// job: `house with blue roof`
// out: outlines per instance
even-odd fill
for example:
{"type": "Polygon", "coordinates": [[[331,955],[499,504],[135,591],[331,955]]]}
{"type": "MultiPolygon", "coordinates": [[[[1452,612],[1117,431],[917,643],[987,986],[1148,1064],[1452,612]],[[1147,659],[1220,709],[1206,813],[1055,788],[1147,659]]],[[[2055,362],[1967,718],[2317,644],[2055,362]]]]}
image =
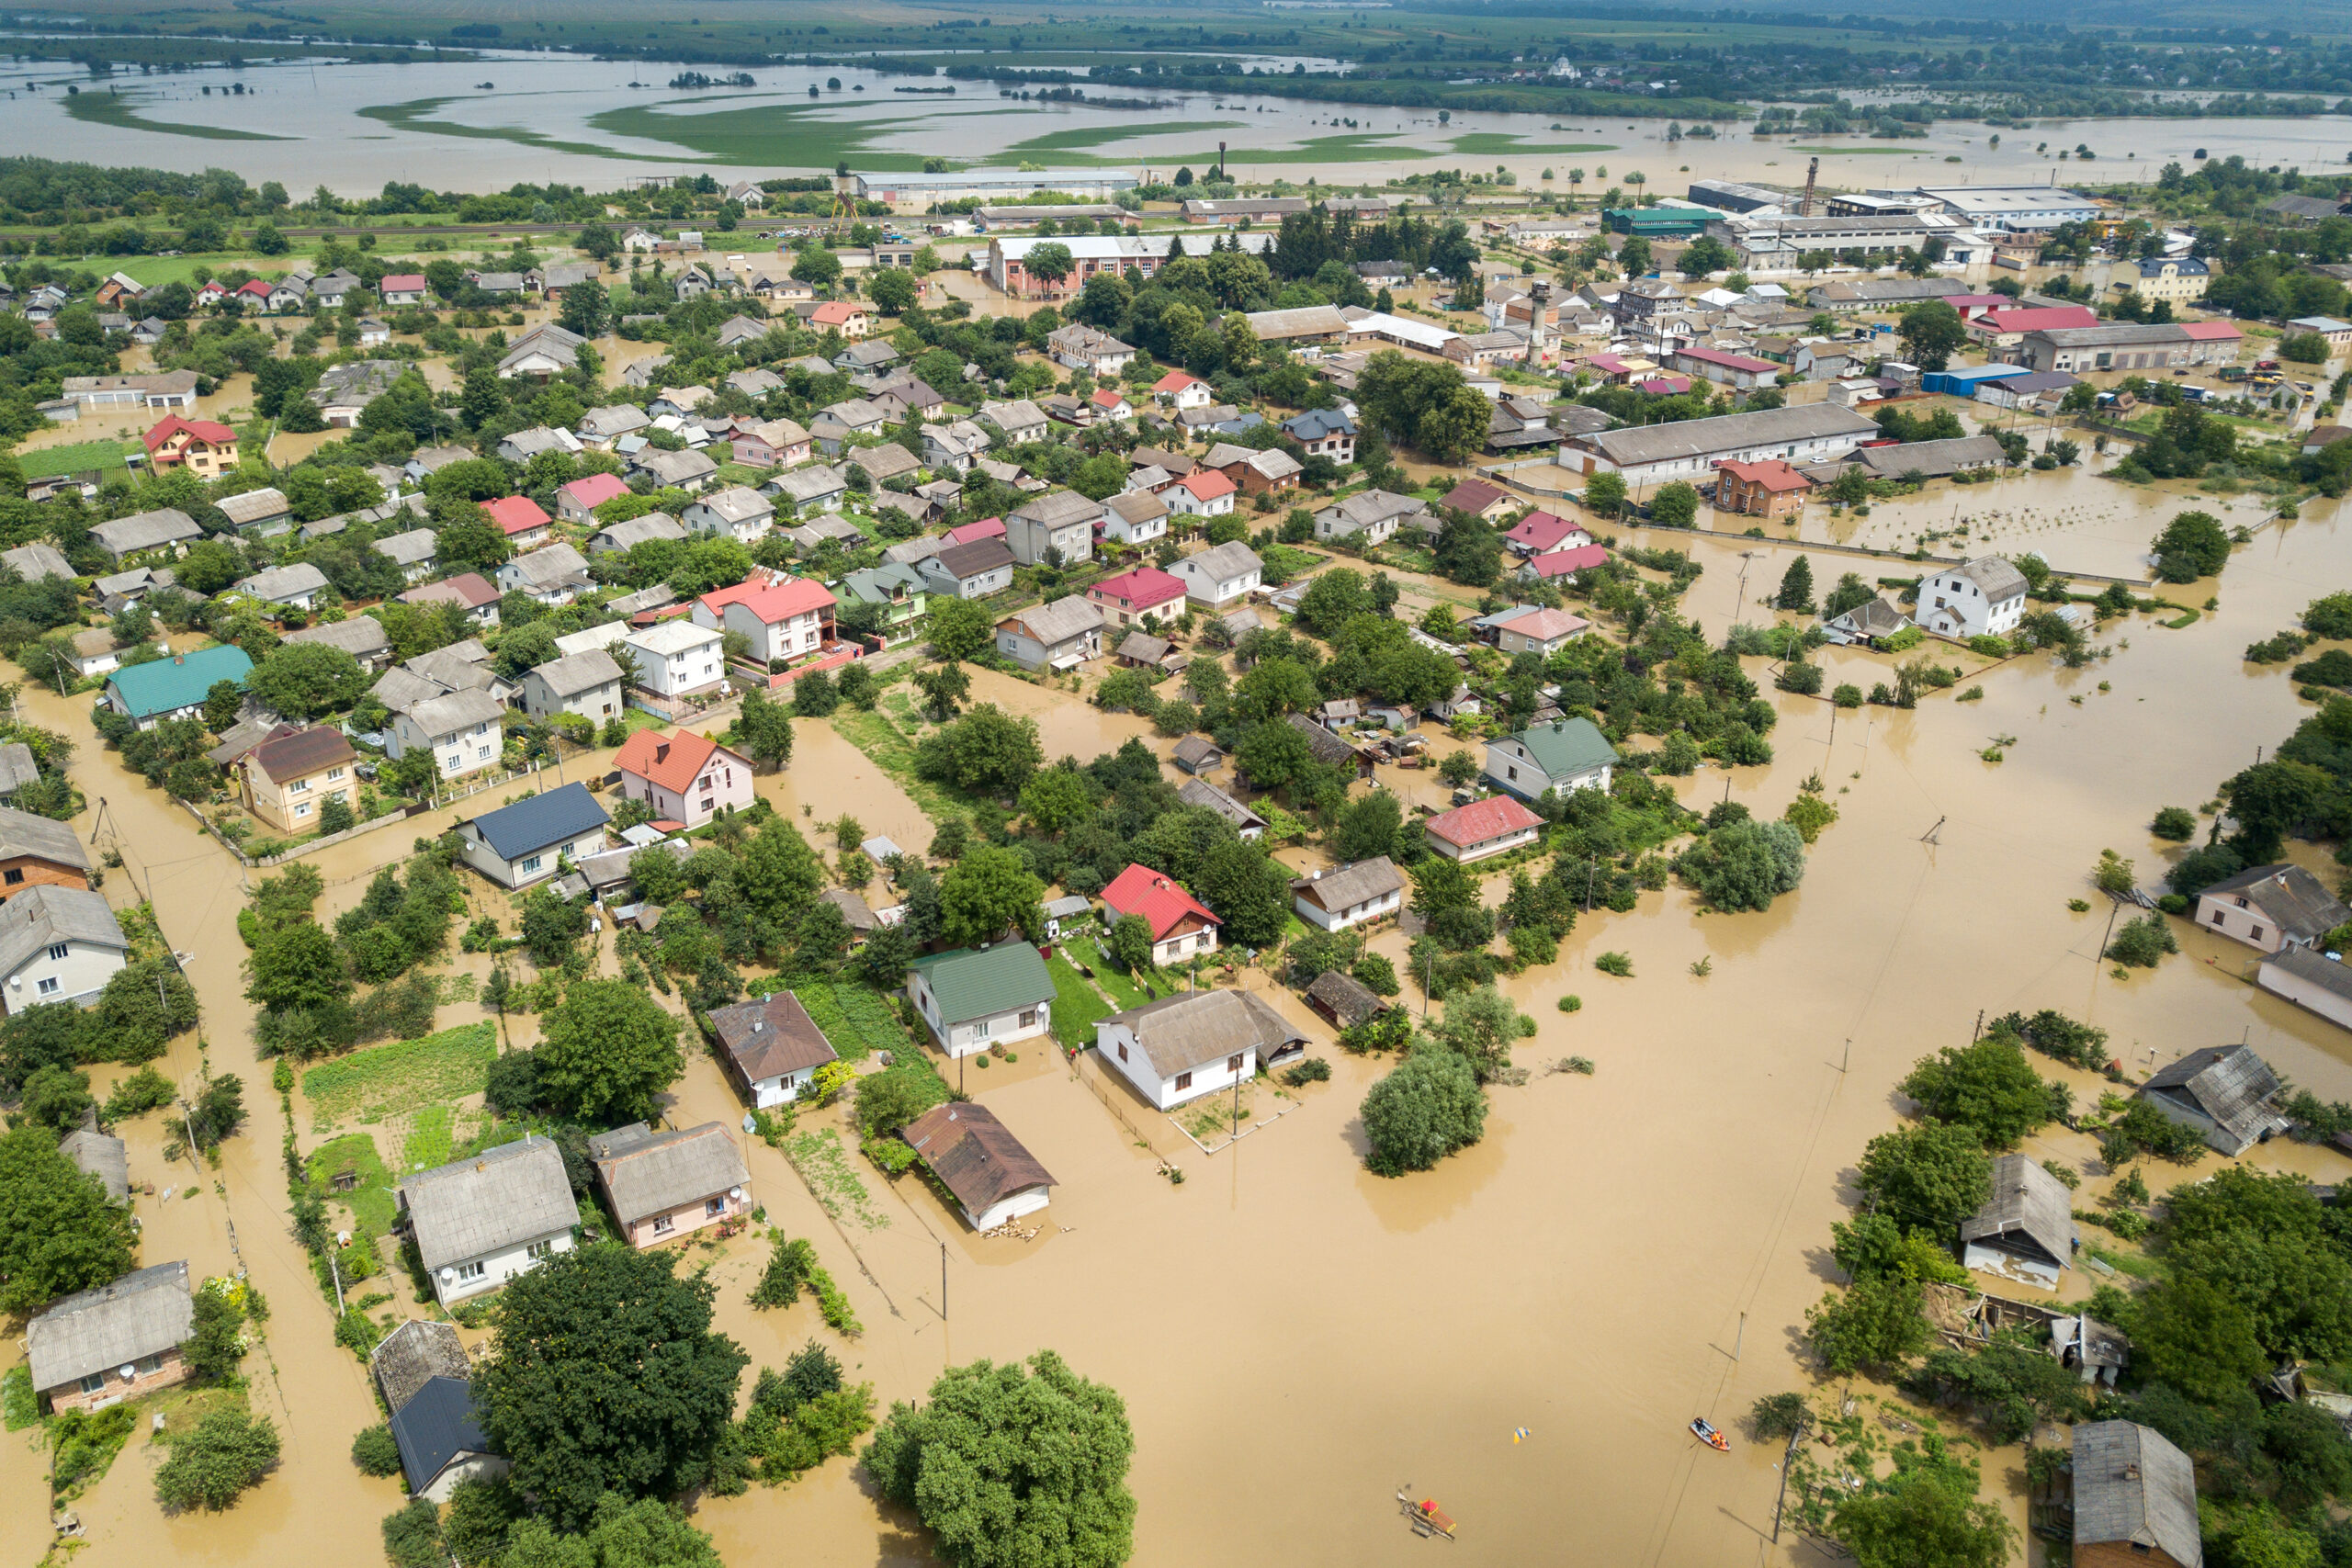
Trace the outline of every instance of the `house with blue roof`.
{"type": "Polygon", "coordinates": [[[254,663],[242,648],[229,644],[118,669],[108,678],[103,700],[116,712],[132,719],[140,730],[151,730],[162,720],[198,716],[211,686],[226,679],[243,687],[254,663]]]}
{"type": "Polygon", "coordinates": [[[605,851],[609,816],[583,784],[573,782],[511,804],[458,825],[462,858],[492,881],[514,890],[554,874],[564,855],[575,862],[605,851]]]}

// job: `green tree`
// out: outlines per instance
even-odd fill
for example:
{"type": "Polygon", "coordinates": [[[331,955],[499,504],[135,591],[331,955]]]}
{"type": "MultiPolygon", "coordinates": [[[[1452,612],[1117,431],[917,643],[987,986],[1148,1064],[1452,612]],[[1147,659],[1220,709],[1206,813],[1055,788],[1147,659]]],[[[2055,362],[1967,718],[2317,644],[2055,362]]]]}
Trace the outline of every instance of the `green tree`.
{"type": "Polygon", "coordinates": [[[1365,1164],[1374,1173],[1390,1178],[1433,1168],[1443,1157],[1480,1139],[1487,1107],[1469,1060],[1451,1049],[1418,1050],[1370,1089],[1359,1111],[1368,1144],[1365,1164]]]}
{"type": "Polygon", "coordinates": [[[2295,1173],[2267,1174],[2233,1167],[2168,1192],[2161,1235],[2172,1277],[2199,1277],[2228,1295],[2251,1316],[2256,1339],[2267,1357],[2331,1360],[2352,1352],[2352,1261],[2309,1183],[2295,1173]]]}
{"type": "Polygon", "coordinates": [[[1110,957],[1131,974],[1152,967],[1153,935],[1150,924],[1141,915],[1122,914],[1108,935],[1107,949],[1110,957]]]}
{"type": "Polygon", "coordinates": [[[1964,1047],[1947,1047],[1937,1055],[1920,1059],[1899,1088],[1931,1118],[1973,1129],[1989,1148],[2008,1148],[2048,1122],[2065,1113],[2072,1097],[2066,1086],[2040,1079],[2015,1038],[1996,1032],[1964,1047]]]}
{"type": "Polygon", "coordinates": [[[102,1286],[128,1272],[133,1265],[133,1233],[128,1208],[109,1202],[104,1188],[59,1150],[57,1134],[46,1127],[27,1123],[0,1135],[0,1310],[17,1316],[29,1316],[57,1296],[102,1286]]]}
{"type": "Polygon", "coordinates": [[[2336,795],[2335,782],[2329,773],[2304,761],[2273,760],[2246,768],[2225,782],[2220,789],[2236,829],[2224,842],[2247,864],[2261,864],[2278,859],[2285,838],[2316,820],[2336,795]]]}
{"type": "Polygon", "coordinates": [[[1713,829],[1674,860],[1674,870],[1702,892],[1710,904],[1724,910],[1758,910],[1768,908],[1777,896],[1795,889],[1804,870],[1803,836],[1795,827],[1784,821],[1758,821],[1749,819],[1713,829]]]}
{"type": "Polygon", "coordinates": [[[599,282],[591,279],[572,284],[564,289],[557,318],[558,323],[566,330],[587,338],[601,337],[608,325],[611,313],[606,291],[599,282]]]}
{"type": "Polygon", "coordinates": [[[1022,258],[1023,269],[1032,276],[1043,279],[1051,286],[1057,286],[1069,277],[1075,263],[1069,246],[1050,241],[1031,246],[1022,258]]]}
{"type": "Polygon", "coordinates": [[[897,1402],[861,1457],[861,1464],[886,1499],[913,1511],[934,1535],[937,1556],[956,1568],[1029,1568],[1047,1562],[1058,1568],[1119,1568],[1131,1554],[1136,1505],[1125,1483],[1135,1444],[1123,1401],[1111,1390],[1080,1376],[1049,1349],[1032,1356],[1026,1365],[979,1362],[947,1370],[933,1383],[927,1406],[897,1402]]]}
{"type": "Polygon", "coordinates": [[[988,609],[978,601],[935,596],[929,602],[929,636],[932,651],[943,660],[966,662],[993,645],[993,621],[988,609]]]}
{"type": "Polygon", "coordinates": [[[2132,1342],[2147,1374],[2209,1404],[2224,1405],[2241,1402],[2270,1366],[2256,1339],[2252,1315],[2225,1292],[2197,1275],[2178,1274],[2164,1281],[2139,1300],[2132,1316],[2132,1342]]]}
{"type": "Polygon", "coordinates": [[[886,266],[868,275],[865,283],[866,294],[883,313],[893,316],[903,316],[917,301],[917,287],[914,277],[903,269],[886,266]]]}
{"type": "Polygon", "coordinates": [[[1467,1061],[1482,1084],[1496,1080],[1510,1070],[1511,1047],[1523,1033],[1532,1033],[1532,1025],[1498,988],[1490,985],[1455,993],[1447,998],[1442,1021],[1430,1030],[1435,1039],[1467,1061]]]}
{"type": "Polygon", "coordinates": [[[297,920],[267,930],[260,935],[247,959],[247,999],[268,1010],[325,1007],[340,999],[350,988],[344,955],[327,931],[308,920],[297,920]]]}
{"type": "Polygon", "coordinates": [[[1034,941],[1042,936],[1043,921],[1041,904],[1044,886],[1016,852],[984,843],[971,846],[940,880],[941,937],[952,947],[967,947],[996,940],[1015,928],[1034,941]]]}
{"type": "Polygon", "coordinates": [[[620,979],[572,981],[560,1004],[546,1016],[542,1041],[535,1052],[541,1087],[550,1103],[584,1121],[605,1126],[650,1117],[656,1108],[656,1096],[683,1075],[684,1064],[676,1043],[681,1022],[640,987],[620,979]]]}
{"type": "Polygon", "coordinates": [[[2232,546],[2227,533],[2211,513],[2194,510],[2177,513],[2152,541],[2151,551],[2156,556],[2159,578],[2168,583],[2187,583],[2221,572],[2228,558],[2232,546]]]}
{"type": "Polygon", "coordinates": [[[1403,811],[1393,792],[1384,790],[1351,799],[1341,809],[1333,829],[1331,843],[1333,852],[1343,863],[1397,853],[1403,838],[1403,811]]]}
{"type": "Polygon", "coordinates": [[[233,1375],[246,1349],[241,1332],[244,1313],[232,1299],[209,1290],[195,1292],[190,1337],[182,1345],[183,1358],[193,1376],[209,1381],[222,1381],[233,1375]]]}
{"type": "Polygon", "coordinates": [[[1688,528],[1694,525],[1700,500],[1697,490],[1686,482],[1677,480],[1664,485],[1653,496],[1650,502],[1651,522],[1661,527],[1688,528]]]}
{"type": "Polygon", "coordinates": [[[1832,1533],[1851,1551],[1860,1568],[2001,1568],[2010,1561],[2016,1535],[1996,1505],[1976,1500],[1973,1488],[1963,1491],[1933,1472],[1920,1470],[1898,1473],[1885,1488],[1842,1498],[1833,1516],[1832,1533]]]}
{"type": "Polygon", "coordinates": [[[756,688],[746,691],[737,722],[737,732],[752,761],[759,766],[781,768],[789,764],[794,744],[794,728],[790,712],[756,688]]]}
{"type": "Polygon", "coordinates": [[[223,1408],[205,1414],[194,1429],[172,1440],[169,1456],[154,1473],[158,1497],[169,1506],[220,1511],[232,1506],[241,1493],[259,1483],[279,1460],[280,1441],[274,1423],[243,1408],[223,1408]]]}
{"type": "Polygon", "coordinates": [[[1965,345],[1967,339],[1965,325],[1958,310],[1942,299],[1919,301],[1903,310],[1898,318],[1898,335],[1908,359],[1925,371],[1941,371],[1947,367],[1951,355],[1965,345]]]}
{"type": "Polygon", "coordinates": [[[1815,1356],[1831,1374],[1842,1376],[1862,1369],[1883,1370],[1896,1367],[1927,1347],[1932,1333],[1921,1311],[1919,1284],[1912,1279],[1898,1276],[1858,1282],[1842,1292],[1829,1292],[1806,1314],[1808,1341],[1815,1356]]]}
{"type": "Polygon", "coordinates": [[[590,916],[584,901],[569,900],[556,894],[550,886],[541,884],[525,896],[520,923],[520,935],[534,962],[544,967],[555,967],[571,955],[579,941],[588,934],[590,916]]]}
{"type": "Polygon", "coordinates": [[[1799,554],[1785,571],[1775,597],[1775,608],[1803,614],[1812,614],[1815,608],[1815,589],[1813,573],[1808,556],[1799,554]]]}
{"type": "Polygon", "coordinates": [[[1627,486],[1622,475],[1613,471],[1604,471],[1589,476],[1583,500],[1588,509],[1604,517],[1614,517],[1623,510],[1628,495],[1627,486]]]}
{"type": "Polygon", "coordinates": [[[355,657],[344,649],[321,643],[282,643],[251,671],[246,681],[254,696],[270,708],[290,719],[308,721],[353,707],[368,690],[369,677],[355,657]]]}
{"type": "Polygon", "coordinates": [[[1097,808],[1097,788],[1087,774],[1071,769],[1057,767],[1037,773],[1023,787],[1019,797],[1023,815],[1033,829],[1053,837],[1092,818],[1097,808]]]}
{"type": "Polygon", "coordinates": [[[1991,1161],[1975,1132],[1967,1127],[1938,1122],[1882,1134],[1868,1144],[1859,1166],[1858,1188],[1871,1207],[1891,1216],[1900,1224],[1939,1236],[1956,1233],[1961,1221],[1977,1211],[1991,1193],[1991,1161]]]}
{"type": "Polygon", "coordinates": [[[711,1331],[714,1286],[707,1278],[677,1279],[673,1253],[645,1251],[609,1242],[561,1251],[510,1281],[495,1303],[491,1350],[473,1373],[472,1385],[484,1434],[512,1462],[511,1485],[537,1500],[542,1518],[560,1530],[581,1530],[605,1518],[605,1496],[658,1497],[697,1483],[729,1422],[739,1374],[750,1359],[729,1337],[711,1331]]]}
{"type": "Polygon", "coordinates": [[[1192,881],[1194,893],[1223,920],[1221,940],[1239,948],[1267,947],[1279,941],[1290,919],[1289,871],[1255,845],[1234,839],[1211,848],[1192,881]]]}

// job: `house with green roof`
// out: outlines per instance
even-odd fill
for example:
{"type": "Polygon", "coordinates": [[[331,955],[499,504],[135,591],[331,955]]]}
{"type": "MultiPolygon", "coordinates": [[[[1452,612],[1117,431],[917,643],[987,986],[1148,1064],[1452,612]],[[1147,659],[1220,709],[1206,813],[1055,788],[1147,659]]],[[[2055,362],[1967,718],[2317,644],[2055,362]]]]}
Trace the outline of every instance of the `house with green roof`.
{"type": "Polygon", "coordinates": [[[1594,724],[1581,716],[1551,721],[1487,742],[1484,771],[1489,784],[1532,803],[1550,790],[1564,795],[1573,789],[1593,788],[1607,791],[1619,755],[1594,724]]]}
{"type": "Polygon", "coordinates": [[[961,949],[917,959],[909,976],[909,993],[940,1046],[951,1056],[966,1056],[1047,1032],[1055,987],[1039,951],[1026,941],[1014,941],[972,949],[961,949]]]}
{"type": "Polygon", "coordinates": [[[228,644],[119,669],[108,678],[104,699],[115,711],[133,720],[140,730],[152,729],[162,720],[199,715],[210,686],[226,679],[243,687],[254,663],[242,648],[228,644]]]}

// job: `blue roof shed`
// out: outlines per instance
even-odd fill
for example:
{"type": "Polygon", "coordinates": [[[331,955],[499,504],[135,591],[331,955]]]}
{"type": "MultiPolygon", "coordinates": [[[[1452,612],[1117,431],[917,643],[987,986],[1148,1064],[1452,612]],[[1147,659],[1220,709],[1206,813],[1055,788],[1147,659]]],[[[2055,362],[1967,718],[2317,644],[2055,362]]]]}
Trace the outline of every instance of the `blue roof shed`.
{"type": "Polygon", "coordinates": [[[107,696],[118,712],[142,722],[201,705],[210,687],[223,679],[243,685],[254,664],[249,656],[238,646],[228,644],[117,670],[108,679],[107,696]]]}

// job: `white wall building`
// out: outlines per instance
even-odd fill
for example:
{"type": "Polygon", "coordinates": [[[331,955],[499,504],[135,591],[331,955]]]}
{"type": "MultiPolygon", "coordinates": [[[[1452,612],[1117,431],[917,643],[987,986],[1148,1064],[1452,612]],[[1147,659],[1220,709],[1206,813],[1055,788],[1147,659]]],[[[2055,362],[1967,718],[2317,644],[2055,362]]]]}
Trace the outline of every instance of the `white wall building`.
{"type": "Polygon", "coordinates": [[[1962,639],[1982,635],[2004,635],[2018,626],[2024,614],[2029,582],[2015,565],[2000,557],[1984,557],[1922,579],[1913,619],[1921,627],[1940,635],[1962,639]]]}

